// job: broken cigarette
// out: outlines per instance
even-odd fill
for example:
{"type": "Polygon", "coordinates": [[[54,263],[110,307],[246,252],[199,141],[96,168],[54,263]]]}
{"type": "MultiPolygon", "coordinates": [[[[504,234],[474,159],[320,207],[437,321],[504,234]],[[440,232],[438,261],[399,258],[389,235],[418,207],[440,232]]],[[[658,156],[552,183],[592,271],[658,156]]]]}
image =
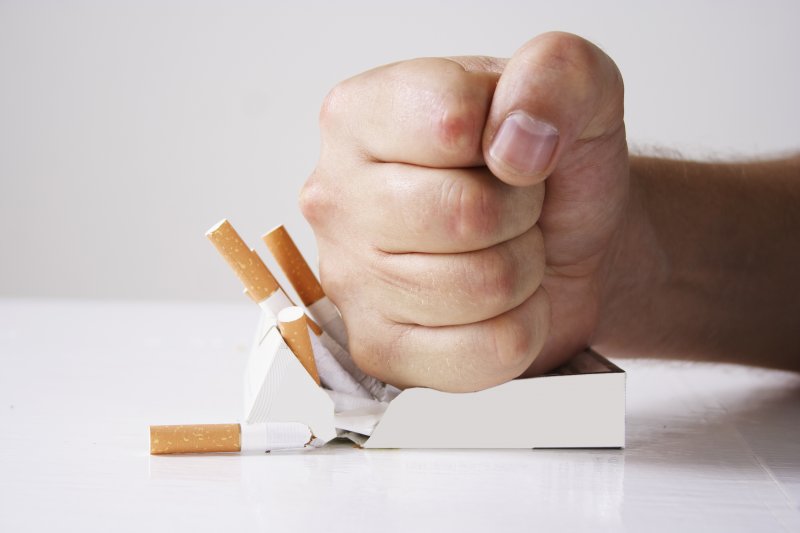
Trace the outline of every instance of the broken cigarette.
{"type": "Polygon", "coordinates": [[[261,236],[265,243],[306,307],[322,327],[322,334],[319,339],[324,347],[330,352],[342,368],[374,397],[381,401],[388,400],[388,393],[385,384],[361,371],[354,362],[347,350],[347,338],[345,325],[337,308],[325,294],[323,289],[286,229],[282,224],[261,236]]]}
{"type": "Polygon", "coordinates": [[[151,455],[181,453],[241,452],[241,426],[237,424],[203,424],[201,425],[176,425],[150,426],[150,451],[151,455]]]}
{"type": "Polygon", "coordinates": [[[325,334],[319,338],[315,335],[309,333],[310,329],[306,326],[307,318],[302,308],[295,306],[283,308],[277,315],[278,326],[282,336],[289,347],[317,384],[323,384],[328,388],[358,398],[366,398],[371,399],[376,396],[368,387],[360,383],[357,378],[345,370],[338,360],[343,357],[349,359],[349,355],[335,342],[329,347],[344,353],[337,357],[325,344],[325,339],[331,339],[325,334]]]}
{"type": "Polygon", "coordinates": [[[285,423],[251,424],[252,425],[228,424],[170,425],[150,426],[150,455],[189,453],[210,453],[250,451],[264,451],[280,449],[299,448],[314,444],[314,436],[305,424],[290,422],[285,423]]]}
{"type": "Polygon", "coordinates": [[[323,289],[291,237],[283,225],[279,225],[262,236],[263,240],[290,282],[304,305],[309,306],[325,296],[323,289]]]}
{"type": "Polygon", "coordinates": [[[258,255],[250,249],[228,221],[223,219],[205,234],[234,271],[237,276],[245,286],[248,294],[254,301],[260,302],[267,299],[279,289],[279,285],[258,255]]]}
{"type": "Polygon", "coordinates": [[[279,330],[284,340],[303,366],[317,383],[320,384],[320,378],[318,373],[310,338],[309,331],[304,311],[300,307],[295,306],[283,308],[279,313],[277,317],[279,330]]]}
{"type": "Polygon", "coordinates": [[[289,234],[282,224],[263,235],[262,239],[281,268],[303,303],[314,318],[329,335],[342,347],[346,349],[348,345],[345,325],[336,307],[326,295],[321,285],[289,234]]]}
{"type": "MultiPolygon", "coordinates": [[[[256,252],[250,249],[228,221],[224,219],[209,230],[206,235],[228,263],[245,286],[245,293],[267,313],[274,318],[284,309],[294,305],[256,252]]],[[[343,359],[349,359],[349,354],[323,331],[314,321],[307,317],[306,322],[313,335],[310,336],[312,348],[319,372],[317,381],[331,389],[362,397],[373,397],[370,391],[361,384],[361,377],[355,378],[343,369],[339,361],[343,359]],[[337,354],[331,354],[330,349],[324,343],[337,350],[337,354]]]]}
{"type": "MultiPolygon", "coordinates": [[[[264,309],[276,316],[284,308],[294,305],[256,252],[248,246],[227,219],[223,219],[205,233],[207,237],[233,270],[245,287],[245,294],[264,309]]],[[[318,336],[323,331],[313,320],[309,320],[308,325],[318,336]]]]}

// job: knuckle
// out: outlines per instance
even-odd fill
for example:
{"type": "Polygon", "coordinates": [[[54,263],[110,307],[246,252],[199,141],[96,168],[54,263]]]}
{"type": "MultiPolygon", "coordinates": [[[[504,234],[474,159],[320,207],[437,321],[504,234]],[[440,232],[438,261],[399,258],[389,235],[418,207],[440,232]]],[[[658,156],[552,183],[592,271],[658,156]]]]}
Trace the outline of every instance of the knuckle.
{"type": "Polygon", "coordinates": [[[337,84],[327,93],[323,100],[319,114],[319,124],[324,127],[333,123],[337,117],[341,116],[345,111],[347,104],[349,90],[347,81],[337,84]]]}
{"type": "Polygon", "coordinates": [[[501,207],[495,189],[468,181],[456,178],[443,181],[441,193],[441,210],[446,221],[446,228],[453,238],[460,241],[465,240],[470,242],[492,240],[500,229],[501,207]]]}
{"type": "Polygon", "coordinates": [[[483,118],[469,96],[458,90],[449,90],[442,95],[437,105],[436,121],[434,125],[435,138],[442,149],[453,153],[471,155],[478,152],[480,143],[479,128],[483,118]]]}
{"type": "Polygon", "coordinates": [[[307,221],[313,226],[317,226],[323,222],[329,215],[335,204],[331,196],[321,182],[317,171],[315,171],[302,188],[298,198],[298,205],[301,212],[307,221]]]}
{"type": "Polygon", "coordinates": [[[505,254],[493,248],[480,251],[475,264],[470,264],[467,268],[466,276],[471,276],[475,281],[472,288],[473,295],[490,305],[505,305],[510,301],[516,299],[516,295],[519,284],[518,278],[519,274],[514,262],[508,259],[505,254]]]}
{"type": "Polygon", "coordinates": [[[514,372],[522,372],[531,359],[531,353],[535,344],[532,331],[529,324],[517,313],[512,312],[505,316],[502,321],[493,331],[496,360],[500,367],[514,372]]]}
{"type": "Polygon", "coordinates": [[[435,143],[437,148],[445,153],[470,156],[480,153],[483,124],[488,103],[485,92],[480,89],[461,64],[451,60],[432,58],[424,58],[401,63],[392,71],[392,75],[401,80],[414,79],[414,99],[419,101],[423,98],[430,117],[431,137],[429,141],[435,143]]]}

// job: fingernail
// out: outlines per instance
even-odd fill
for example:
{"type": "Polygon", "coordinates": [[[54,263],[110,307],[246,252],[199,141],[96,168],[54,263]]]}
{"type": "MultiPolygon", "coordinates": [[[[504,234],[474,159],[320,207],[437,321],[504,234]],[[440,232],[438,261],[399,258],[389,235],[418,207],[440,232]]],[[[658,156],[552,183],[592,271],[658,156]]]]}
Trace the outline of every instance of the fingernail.
{"type": "Polygon", "coordinates": [[[558,130],[549,123],[539,120],[522,111],[517,111],[508,115],[499,128],[492,142],[489,152],[490,157],[510,167],[521,174],[530,175],[540,173],[546,169],[553,155],[558,139],[558,130]]]}

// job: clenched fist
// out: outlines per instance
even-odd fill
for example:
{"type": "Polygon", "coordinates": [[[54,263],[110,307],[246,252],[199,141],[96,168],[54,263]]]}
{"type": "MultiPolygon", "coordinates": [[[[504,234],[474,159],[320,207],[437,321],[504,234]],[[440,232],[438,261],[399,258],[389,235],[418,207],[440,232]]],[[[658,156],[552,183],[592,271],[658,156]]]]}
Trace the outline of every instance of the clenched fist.
{"type": "Polygon", "coordinates": [[[321,113],[322,146],[320,162],[301,192],[300,206],[317,237],[322,285],[343,314],[354,359],[367,372],[398,387],[426,386],[449,391],[473,391],[496,385],[519,376],[544,372],[563,362],[588,345],[598,320],[598,288],[612,258],[613,238],[624,217],[628,195],[628,157],[623,117],[623,82],[614,62],[593,44],[570,34],[548,33],[530,40],[510,60],[485,57],[430,58],[401,62],[374,69],[339,84],[326,98],[321,113]]]}

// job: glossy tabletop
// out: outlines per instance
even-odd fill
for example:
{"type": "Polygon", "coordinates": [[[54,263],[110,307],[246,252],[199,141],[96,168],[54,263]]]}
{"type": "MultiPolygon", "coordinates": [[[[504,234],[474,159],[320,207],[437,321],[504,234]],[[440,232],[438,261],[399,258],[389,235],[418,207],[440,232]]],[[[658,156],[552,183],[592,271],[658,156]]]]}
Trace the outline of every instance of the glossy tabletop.
{"type": "Polygon", "coordinates": [[[18,300],[0,300],[0,531],[328,531],[721,531],[800,531],[800,374],[725,366],[634,360],[616,360],[628,373],[627,448],[621,450],[361,450],[341,442],[318,450],[197,456],[149,456],[147,425],[239,421],[241,406],[241,375],[258,316],[256,306],[244,305],[18,300]]]}

